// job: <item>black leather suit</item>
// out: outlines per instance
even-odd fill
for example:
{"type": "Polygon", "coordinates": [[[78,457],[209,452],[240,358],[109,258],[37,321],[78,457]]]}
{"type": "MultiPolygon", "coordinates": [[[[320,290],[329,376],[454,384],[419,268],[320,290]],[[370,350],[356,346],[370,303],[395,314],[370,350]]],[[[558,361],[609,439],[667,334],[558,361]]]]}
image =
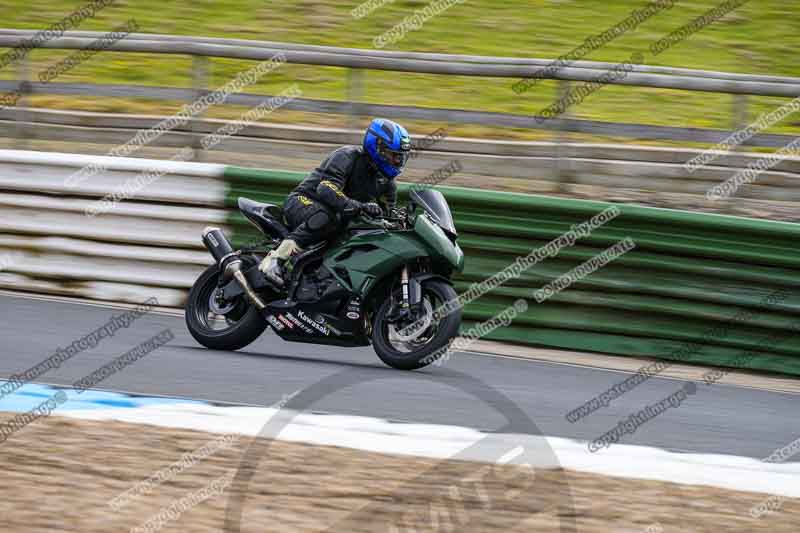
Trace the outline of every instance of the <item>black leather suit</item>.
{"type": "Polygon", "coordinates": [[[361,146],[344,146],[334,151],[312,172],[301,182],[287,198],[284,204],[284,212],[290,231],[289,238],[293,240],[302,248],[327,239],[339,231],[348,218],[357,214],[360,203],[377,202],[386,212],[395,208],[397,199],[397,188],[394,180],[385,178],[374,166],[361,146]]]}

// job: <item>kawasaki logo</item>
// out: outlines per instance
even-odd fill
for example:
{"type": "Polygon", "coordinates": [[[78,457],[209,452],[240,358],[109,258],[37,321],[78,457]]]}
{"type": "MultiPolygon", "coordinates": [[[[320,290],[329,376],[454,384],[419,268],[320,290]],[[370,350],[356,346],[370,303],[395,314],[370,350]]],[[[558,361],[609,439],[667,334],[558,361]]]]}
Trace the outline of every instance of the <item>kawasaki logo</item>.
{"type": "Polygon", "coordinates": [[[286,317],[295,325],[305,332],[305,333],[310,334],[314,332],[307,325],[302,322],[296,317],[290,313],[287,313],[286,317]]]}
{"type": "Polygon", "coordinates": [[[329,328],[324,325],[324,319],[323,323],[319,323],[307,315],[301,310],[298,311],[298,316],[307,324],[321,333],[326,336],[330,334],[329,328]]]}

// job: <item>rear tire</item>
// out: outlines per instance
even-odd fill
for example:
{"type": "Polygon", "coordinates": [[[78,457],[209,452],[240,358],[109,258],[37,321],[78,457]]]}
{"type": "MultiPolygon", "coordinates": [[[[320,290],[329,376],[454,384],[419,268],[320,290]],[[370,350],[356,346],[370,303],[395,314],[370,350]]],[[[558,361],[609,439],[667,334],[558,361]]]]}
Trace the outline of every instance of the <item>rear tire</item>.
{"type": "Polygon", "coordinates": [[[208,317],[209,311],[209,299],[217,287],[219,272],[218,265],[211,265],[201,275],[193,286],[189,294],[185,312],[187,328],[195,340],[207,348],[218,350],[238,350],[250,344],[260,336],[268,325],[261,316],[257,308],[253,305],[242,295],[233,310],[227,315],[226,328],[222,329],[213,329],[209,323],[208,317]]]}
{"type": "MultiPolygon", "coordinates": [[[[373,323],[373,347],[378,356],[384,363],[393,368],[403,370],[414,370],[427,366],[443,356],[450,343],[457,335],[461,322],[462,312],[460,307],[446,316],[436,324],[436,330],[430,340],[418,348],[406,352],[397,349],[390,340],[386,315],[390,311],[392,301],[400,298],[399,292],[392,298],[387,298],[377,311],[373,323]]],[[[452,286],[440,280],[433,279],[423,283],[422,292],[423,299],[427,299],[433,303],[433,309],[438,308],[442,303],[457,299],[458,295],[452,286]]]]}

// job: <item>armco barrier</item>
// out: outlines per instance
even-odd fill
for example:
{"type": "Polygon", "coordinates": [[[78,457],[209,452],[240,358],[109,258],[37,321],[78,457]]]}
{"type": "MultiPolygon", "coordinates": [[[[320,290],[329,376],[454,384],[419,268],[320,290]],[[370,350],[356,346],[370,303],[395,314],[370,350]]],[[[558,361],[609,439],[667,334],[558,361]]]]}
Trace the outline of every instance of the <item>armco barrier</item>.
{"type": "Polygon", "coordinates": [[[139,302],[154,295],[163,306],[182,306],[189,287],[211,260],[200,239],[204,226],[223,224],[227,216],[223,207],[226,188],[221,165],[8,150],[0,150],[0,256],[13,258],[0,266],[0,288],[123,302],[139,302]],[[118,204],[109,212],[93,217],[86,216],[85,210],[107,194],[112,193],[144,171],[169,171],[131,198],[118,204]],[[89,163],[101,163],[107,169],[72,188],[67,183],[67,178],[89,163]]]}
{"type": "MultiPolygon", "coordinates": [[[[725,366],[731,365],[800,375],[800,225],[785,223],[626,205],[619,205],[621,215],[557,255],[532,266],[520,278],[509,281],[464,308],[465,324],[489,319],[521,296],[529,299],[529,309],[510,326],[493,331],[487,338],[535,345],[634,356],[645,356],[725,366]],[[627,237],[633,239],[637,248],[538,305],[531,293],[627,237]],[[764,304],[775,293],[774,303],[764,304]]],[[[606,203],[515,194],[439,186],[450,202],[467,258],[465,272],[455,282],[460,293],[502,269],[509,264],[611,206],[606,203]]],[[[228,167],[224,173],[230,187],[227,197],[228,207],[233,207],[238,195],[279,204],[302,177],[302,173],[228,167]]],[[[233,210],[228,221],[238,243],[254,237],[250,225],[233,210]]],[[[401,194],[407,193],[408,185],[402,185],[401,194]]]]}

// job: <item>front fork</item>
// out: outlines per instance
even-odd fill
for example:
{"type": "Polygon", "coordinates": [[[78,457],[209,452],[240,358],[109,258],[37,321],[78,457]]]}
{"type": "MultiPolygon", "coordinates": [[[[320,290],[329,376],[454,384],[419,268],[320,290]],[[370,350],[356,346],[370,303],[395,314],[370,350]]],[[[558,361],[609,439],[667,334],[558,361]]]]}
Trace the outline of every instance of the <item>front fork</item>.
{"type": "Polygon", "coordinates": [[[401,304],[401,308],[404,313],[407,313],[410,306],[409,285],[409,277],[408,266],[404,264],[401,274],[402,300],[401,304]]]}
{"type": "Polygon", "coordinates": [[[421,301],[421,284],[415,279],[410,277],[408,265],[405,265],[401,272],[401,299],[399,307],[392,314],[395,320],[409,317],[412,311],[417,309],[421,301]]]}

